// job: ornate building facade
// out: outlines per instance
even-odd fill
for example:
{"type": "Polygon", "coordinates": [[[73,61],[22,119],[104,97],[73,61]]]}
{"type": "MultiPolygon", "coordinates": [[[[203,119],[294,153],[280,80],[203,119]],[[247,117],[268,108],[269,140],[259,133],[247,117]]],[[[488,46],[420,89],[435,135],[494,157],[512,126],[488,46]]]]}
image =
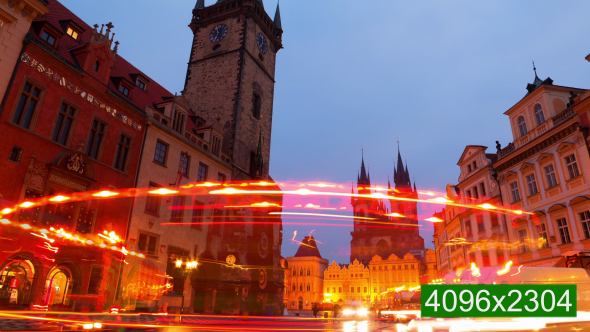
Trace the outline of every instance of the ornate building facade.
{"type": "Polygon", "coordinates": [[[321,303],[324,299],[323,284],[324,286],[324,272],[328,266],[328,260],[323,258],[320,253],[315,240],[312,236],[305,236],[295,256],[287,258],[289,274],[288,284],[286,284],[287,306],[288,309],[302,310],[311,310],[313,303],[321,303]]]}
{"type": "MultiPolygon", "coordinates": [[[[374,198],[354,197],[350,200],[354,213],[354,229],[351,242],[351,262],[357,260],[362,263],[367,264],[371,261],[372,257],[376,254],[382,257],[388,257],[392,254],[402,257],[407,253],[412,251],[419,252],[424,249],[424,240],[419,234],[417,208],[417,201],[412,201],[391,199],[389,209],[383,201],[374,198]],[[373,225],[367,220],[373,220],[379,222],[378,226],[373,225]],[[382,226],[389,223],[387,227],[382,226]]],[[[396,197],[413,200],[419,199],[415,184],[413,189],[407,165],[404,166],[401,155],[398,150],[397,166],[394,170],[394,189],[388,181],[387,194],[396,197]]],[[[360,173],[357,179],[357,194],[361,195],[384,194],[381,188],[371,188],[370,174],[366,171],[363,157],[361,164],[360,173]]]]}
{"type": "Polygon", "coordinates": [[[0,112],[0,130],[2,170],[0,174],[0,202],[5,226],[0,244],[0,305],[67,310],[103,310],[115,304],[117,289],[125,255],[123,247],[133,201],[129,198],[108,199],[103,195],[76,198],[82,192],[108,191],[119,188],[134,188],[146,125],[145,106],[163,100],[160,92],[152,94],[122,89],[121,75],[136,73],[136,69],[117,54],[118,42],[113,42],[112,24],[90,27],[55,0],[46,1],[49,12],[35,19],[28,32],[28,40],[11,77],[0,112]],[[106,239],[99,235],[110,234],[106,239]]]}
{"type": "Polygon", "coordinates": [[[370,271],[368,267],[356,260],[354,260],[350,265],[340,265],[333,262],[324,273],[324,286],[326,293],[326,301],[342,305],[352,301],[367,304],[371,302],[370,275],[370,271]]]}

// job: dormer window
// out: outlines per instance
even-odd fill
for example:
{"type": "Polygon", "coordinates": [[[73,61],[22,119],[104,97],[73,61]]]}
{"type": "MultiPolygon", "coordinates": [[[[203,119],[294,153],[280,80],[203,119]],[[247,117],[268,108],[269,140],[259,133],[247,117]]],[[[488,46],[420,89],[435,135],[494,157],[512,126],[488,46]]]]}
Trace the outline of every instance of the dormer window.
{"type": "Polygon", "coordinates": [[[74,29],[71,26],[67,28],[66,34],[73,38],[73,39],[78,40],[79,36],[79,32],[74,29]]]}
{"type": "Polygon", "coordinates": [[[119,92],[128,97],[129,97],[130,90],[125,85],[121,84],[119,87],[119,92]]]}
{"type": "Polygon", "coordinates": [[[527,130],[526,122],[523,116],[520,116],[518,119],[518,125],[521,136],[522,136],[526,135],[528,131],[527,130]]]}
{"type": "Polygon", "coordinates": [[[95,72],[98,72],[100,65],[99,61],[97,60],[94,65],[94,68],[93,68],[95,72]]]}
{"type": "Polygon", "coordinates": [[[45,41],[52,46],[55,46],[56,40],[57,40],[56,37],[51,34],[46,30],[43,30],[41,34],[41,39],[45,41]]]}
{"type": "Polygon", "coordinates": [[[141,80],[138,78],[136,81],[136,86],[140,88],[141,90],[145,91],[146,89],[146,83],[141,80]]]}

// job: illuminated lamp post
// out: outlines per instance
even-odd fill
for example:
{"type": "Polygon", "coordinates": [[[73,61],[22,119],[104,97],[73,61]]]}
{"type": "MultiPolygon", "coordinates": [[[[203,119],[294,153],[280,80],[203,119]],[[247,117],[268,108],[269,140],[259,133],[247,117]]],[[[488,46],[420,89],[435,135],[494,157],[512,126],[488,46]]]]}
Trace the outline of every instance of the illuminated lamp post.
{"type": "MultiPolygon", "coordinates": [[[[193,261],[185,262],[181,261],[183,260],[178,260],[174,263],[176,264],[176,268],[178,272],[182,273],[183,287],[182,293],[181,308],[180,313],[182,316],[184,309],[184,302],[185,292],[186,280],[193,270],[197,268],[198,262],[194,260],[193,261]],[[185,264],[185,269],[181,269],[183,264],[185,264]]],[[[181,321],[181,317],[180,315],[180,319],[181,321]]]]}

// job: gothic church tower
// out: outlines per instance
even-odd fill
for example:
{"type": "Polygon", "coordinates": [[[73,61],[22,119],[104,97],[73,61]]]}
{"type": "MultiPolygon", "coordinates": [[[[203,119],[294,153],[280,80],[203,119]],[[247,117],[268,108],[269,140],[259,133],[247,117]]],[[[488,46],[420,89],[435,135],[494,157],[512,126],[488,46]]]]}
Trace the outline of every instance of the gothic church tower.
{"type": "Polygon", "coordinates": [[[205,7],[205,0],[197,0],[190,26],[194,36],[183,94],[189,102],[193,110],[209,124],[220,123],[225,131],[222,152],[230,156],[233,167],[232,180],[247,180],[255,177],[264,179],[268,178],[273,108],[276,54],[282,47],[282,29],[279,6],[277,6],[274,21],[265,11],[262,0],[218,0],[213,6],[205,7]],[[262,168],[262,174],[258,174],[256,162],[259,138],[261,137],[261,151],[265,162],[262,168]]]}

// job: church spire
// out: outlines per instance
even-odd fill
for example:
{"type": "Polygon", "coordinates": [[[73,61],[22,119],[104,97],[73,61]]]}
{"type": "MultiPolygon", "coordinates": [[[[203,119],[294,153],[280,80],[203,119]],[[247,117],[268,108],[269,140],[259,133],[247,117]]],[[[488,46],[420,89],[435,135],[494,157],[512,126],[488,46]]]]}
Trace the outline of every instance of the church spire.
{"type": "Polygon", "coordinates": [[[277,28],[282,30],[282,24],[281,20],[280,9],[279,3],[278,1],[277,6],[274,19],[274,23],[276,27],[277,28]]]}
{"type": "Polygon", "coordinates": [[[197,0],[196,4],[194,9],[204,9],[205,7],[205,0],[197,0]]]}

